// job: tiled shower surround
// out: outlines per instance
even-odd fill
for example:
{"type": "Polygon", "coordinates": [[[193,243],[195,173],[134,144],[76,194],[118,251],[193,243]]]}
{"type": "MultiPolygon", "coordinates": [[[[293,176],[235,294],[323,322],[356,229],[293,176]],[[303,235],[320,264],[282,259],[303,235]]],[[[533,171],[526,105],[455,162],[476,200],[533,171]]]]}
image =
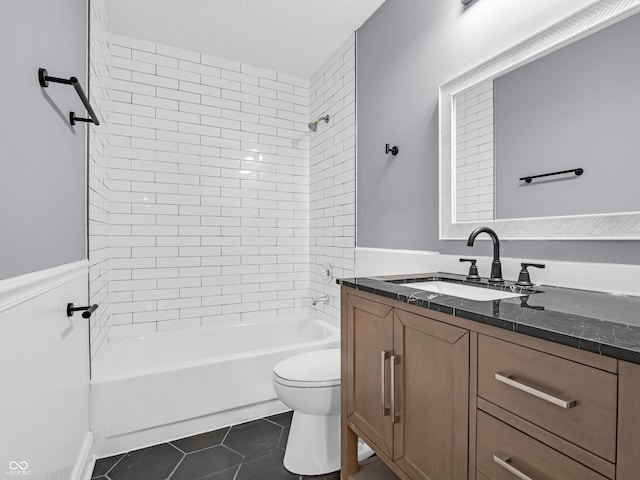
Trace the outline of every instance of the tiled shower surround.
{"type": "Polygon", "coordinates": [[[336,278],[354,277],[355,231],[355,80],[355,43],[352,37],[310,78],[310,119],[314,120],[327,113],[331,115],[329,124],[322,122],[318,125],[318,131],[310,137],[309,181],[310,185],[310,228],[311,287],[313,296],[328,294],[330,298],[329,304],[318,304],[317,308],[337,325],[340,313],[340,291],[334,280],[327,283],[321,273],[323,264],[328,263],[333,266],[333,273],[336,278]]]}
{"type": "Polygon", "coordinates": [[[109,256],[109,226],[110,194],[108,184],[108,174],[110,165],[111,117],[111,33],[109,28],[105,0],[91,0],[90,5],[90,50],[91,54],[89,95],[90,105],[94,105],[101,126],[89,128],[89,190],[88,199],[90,240],[89,245],[90,273],[90,303],[102,305],[91,317],[90,323],[91,345],[92,356],[96,354],[107,333],[110,315],[108,306],[109,298],[110,261],[109,256]]]}
{"type": "Polygon", "coordinates": [[[108,264],[107,295],[101,297],[101,323],[92,330],[92,355],[97,354],[104,340],[172,329],[189,329],[285,317],[311,308],[311,297],[328,292],[332,297],[330,305],[317,305],[337,322],[337,287],[319,282],[317,265],[329,260],[339,276],[353,272],[355,156],[355,58],[353,37],[312,77],[311,94],[308,80],[143,40],[110,35],[108,67],[98,73],[109,78],[94,81],[110,85],[110,118],[103,130],[107,146],[91,158],[92,168],[105,175],[91,175],[90,197],[101,199],[100,222],[90,222],[90,245],[108,264]],[[314,114],[331,114],[331,122],[310,134],[307,124],[314,114]]]}

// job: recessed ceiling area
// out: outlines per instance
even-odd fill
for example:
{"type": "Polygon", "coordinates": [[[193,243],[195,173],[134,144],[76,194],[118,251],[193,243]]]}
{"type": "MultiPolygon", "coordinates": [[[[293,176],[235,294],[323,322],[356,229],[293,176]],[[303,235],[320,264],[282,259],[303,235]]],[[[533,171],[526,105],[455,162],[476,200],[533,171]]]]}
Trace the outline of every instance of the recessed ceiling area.
{"type": "Polygon", "coordinates": [[[305,78],[311,76],[349,36],[363,24],[385,0],[135,0],[107,0],[107,4],[111,27],[114,33],[149,40],[216,56],[305,78]]]}

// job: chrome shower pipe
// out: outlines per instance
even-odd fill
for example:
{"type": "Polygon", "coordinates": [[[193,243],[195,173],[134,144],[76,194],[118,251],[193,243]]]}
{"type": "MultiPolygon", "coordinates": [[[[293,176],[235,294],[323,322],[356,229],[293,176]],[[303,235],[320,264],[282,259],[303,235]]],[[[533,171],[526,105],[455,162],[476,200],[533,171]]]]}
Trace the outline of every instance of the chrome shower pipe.
{"type": "Polygon", "coordinates": [[[318,124],[322,121],[326,122],[324,123],[329,123],[330,116],[328,114],[324,116],[319,118],[315,121],[308,124],[309,129],[313,132],[316,132],[318,124]]]}

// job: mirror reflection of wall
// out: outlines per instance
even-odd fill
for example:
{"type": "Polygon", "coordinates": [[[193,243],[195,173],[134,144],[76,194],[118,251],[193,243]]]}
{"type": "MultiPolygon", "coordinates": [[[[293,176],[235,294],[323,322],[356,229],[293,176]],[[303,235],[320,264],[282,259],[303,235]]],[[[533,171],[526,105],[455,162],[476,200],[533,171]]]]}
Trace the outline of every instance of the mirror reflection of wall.
{"type": "Polygon", "coordinates": [[[493,81],[489,80],[457,95],[455,99],[456,123],[456,168],[455,175],[456,221],[467,221],[486,220],[494,218],[494,90],[493,81]]]}
{"type": "Polygon", "coordinates": [[[640,101],[640,15],[635,15],[496,78],[474,86],[455,96],[456,114],[456,222],[490,219],[504,219],[627,212],[640,212],[640,190],[637,186],[640,173],[638,134],[640,101]],[[547,173],[581,167],[586,172],[580,177],[571,174],[535,180],[528,184],[518,179],[525,176],[547,173]]]}

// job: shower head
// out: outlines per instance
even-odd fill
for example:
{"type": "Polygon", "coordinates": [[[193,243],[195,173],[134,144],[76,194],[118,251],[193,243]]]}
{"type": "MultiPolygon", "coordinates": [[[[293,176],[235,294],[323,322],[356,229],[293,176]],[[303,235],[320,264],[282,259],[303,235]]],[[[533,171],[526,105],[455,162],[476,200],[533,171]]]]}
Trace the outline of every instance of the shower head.
{"type": "Polygon", "coordinates": [[[328,114],[324,116],[319,118],[314,122],[309,123],[308,125],[309,129],[313,132],[317,132],[317,127],[320,122],[320,121],[324,121],[326,123],[330,122],[329,121],[330,117],[328,114]]]}

